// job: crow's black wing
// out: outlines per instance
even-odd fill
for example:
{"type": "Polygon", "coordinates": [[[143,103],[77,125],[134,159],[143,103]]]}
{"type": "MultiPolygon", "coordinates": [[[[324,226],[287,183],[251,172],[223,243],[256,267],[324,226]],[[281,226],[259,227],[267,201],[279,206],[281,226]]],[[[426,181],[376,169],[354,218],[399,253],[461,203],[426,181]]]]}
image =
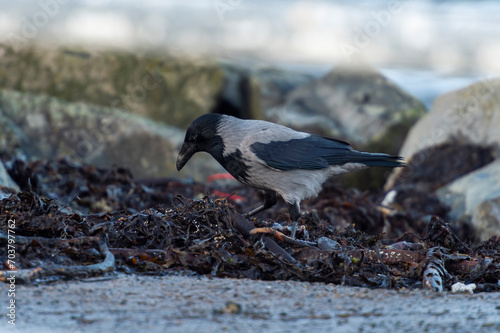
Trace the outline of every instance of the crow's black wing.
{"type": "Polygon", "coordinates": [[[316,135],[312,135],[307,137],[298,139],[293,139],[286,141],[272,141],[268,143],[263,143],[257,142],[250,145],[250,150],[269,167],[281,170],[290,170],[299,169],[314,170],[327,168],[330,165],[344,164],[352,161],[352,147],[347,143],[339,140],[331,139],[316,135]]]}

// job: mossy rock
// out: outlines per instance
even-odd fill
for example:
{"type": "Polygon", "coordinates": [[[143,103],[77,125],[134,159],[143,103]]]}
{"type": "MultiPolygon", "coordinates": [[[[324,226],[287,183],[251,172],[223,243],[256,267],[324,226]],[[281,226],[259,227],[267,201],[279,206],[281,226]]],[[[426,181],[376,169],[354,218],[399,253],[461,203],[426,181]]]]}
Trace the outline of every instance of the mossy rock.
{"type": "Polygon", "coordinates": [[[96,105],[120,108],[136,114],[174,126],[184,128],[199,115],[209,112],[213,108],[216,98],[222,93],[224,82],[224,73],[220,65],[213,61],[198,59],[189,59],[169,57],[143,56],[125,52],[112,51],[92,52],[63,49],[45,49],[33,46],[17,49],[4,45],[0,45],[0,87],[26,92],[46,94],[66,101],[91,103],[96,105]]]}

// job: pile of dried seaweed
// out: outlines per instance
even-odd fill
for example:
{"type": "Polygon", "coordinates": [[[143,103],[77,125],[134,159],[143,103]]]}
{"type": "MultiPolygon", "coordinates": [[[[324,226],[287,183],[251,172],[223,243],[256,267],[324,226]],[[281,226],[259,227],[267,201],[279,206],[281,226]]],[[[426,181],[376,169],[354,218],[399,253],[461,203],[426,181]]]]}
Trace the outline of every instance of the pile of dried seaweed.
{"type": "Polygon", "coordinates": [[[174,180],[149,182],[135,181],[126,170],[118,169],[105,170],[66,161],[25,163],[16,160],[8,164],[9,171],[23,188],[22,192],[0,201],[0,260],[5,266],[0,273],[0,279],[5,279],[10,268],[7,248],[9,228],[15,231],[15,265],[17,281],[36,282],[104,275],[113,276],[115,271],[138,274],[164,274],[185,270],[221,277],[248,278],[252,279],[317,281],[355,286],[406,288],[426,287],[435,290],[447,289],[457,281],[476,284],[476,290],[499,290],[498,277],[500,273],[500,239],[495,238],[474,247],[461,241],[446,222],[435,216],[429,223],[415,222],[410,214],[388,214],[378,209],[372,196],[353,190],[343,190],[329,183],[319,198],[304,203],[305,210],[309,210],[301,220],[302,227],[297,240],[289,238],[285,215],[280,214],[281,207],[265,214],[269,218],[248,220],[238,213],[254,206],[260,200],[257,192],[243,188],[239,193],[245,200],[237,204],[229,200],[202,195],[207,189],[204,185],[183,183],[174,180]],[[388,235],[399,239],[389,239],[381,231],[390,231],[388,235]],[[340,229],[334,221],[344,221],[340,229]],[[408,227],[405,234],[396,230],[408,227]],[[277,224],[270,216],[282,223],[277,224]]]}
{"type": "Polygon", "coordinates": [[[27,163],[20,159],[12,159],[5,162],[5,166],[13,180],[19,185],[22,190],[30,190],[45,197],[55,199],[69,209],[75,209],[81,212],[90,213],[123,209],[131,211],[138,211],[162,203],[171,203],[176,194],[181,194],[187,196],[192,196],[204,191],[204,185],[190,183],[186,184],[176,179],[151,179],[135,180],[127,169],[116,167],[108,169],[77,163],[67,158],[62,158],[55,161],[38,161],[27,163]]]}

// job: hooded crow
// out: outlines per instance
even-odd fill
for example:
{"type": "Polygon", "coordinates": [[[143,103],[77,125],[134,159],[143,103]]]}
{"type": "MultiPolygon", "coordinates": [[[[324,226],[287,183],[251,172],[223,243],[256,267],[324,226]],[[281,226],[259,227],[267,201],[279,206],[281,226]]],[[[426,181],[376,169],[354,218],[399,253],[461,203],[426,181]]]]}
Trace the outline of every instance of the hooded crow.
{"type": "Polygon", "coordinates": [[[187,130],[184,142],[179,153],[176,164],[177,170],[181,170],[195,152],[204,151],[210,154],[238,181],[264,191],[264,204],[246,214],[251,216],[277,204],[278,196],[282,197],[288,206],[290,217],[293,222],[292,237],[295,238],[295,233],[300,215],[300,202],[304,199],[316,196],[322,188],[322,184],[331,176],[363,169],[370,166],[399,167],[405,165],[402,157],[379,153],[360,152],[355,150],[346,142],[317,135],[297,131],[281,125],[261,120],[245,120],[222,114],[205,114],[194,120],[187,130]]]}

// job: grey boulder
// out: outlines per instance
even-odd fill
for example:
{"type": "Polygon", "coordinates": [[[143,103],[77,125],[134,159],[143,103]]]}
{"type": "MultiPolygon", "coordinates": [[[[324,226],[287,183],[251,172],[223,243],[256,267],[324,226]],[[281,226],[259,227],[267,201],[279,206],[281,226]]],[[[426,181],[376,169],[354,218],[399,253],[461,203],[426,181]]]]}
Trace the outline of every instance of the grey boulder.
{"type": "Polygon", "coordinates": [[[20,152],[32,159],[55,159],[61,156],[68,156],[79,161],[103,167],[109,167],[116,165],[129,168],[136,177],[190,177],[194,174],[198,180],[205,180],[209,174],[222,171],[213,159],[204,156],[194,159],[184,173],[178,173],[175,166],[176,158],[185,134],[183,130],[156,122],[118,109],[80,103],[72,103],[43,95],[37,95],[6,90],[0,90],[0,115],[1,120],[0,149],[12,153],[20,152]],[[16,145],[15,152],[11,150],[16,145]]]}

